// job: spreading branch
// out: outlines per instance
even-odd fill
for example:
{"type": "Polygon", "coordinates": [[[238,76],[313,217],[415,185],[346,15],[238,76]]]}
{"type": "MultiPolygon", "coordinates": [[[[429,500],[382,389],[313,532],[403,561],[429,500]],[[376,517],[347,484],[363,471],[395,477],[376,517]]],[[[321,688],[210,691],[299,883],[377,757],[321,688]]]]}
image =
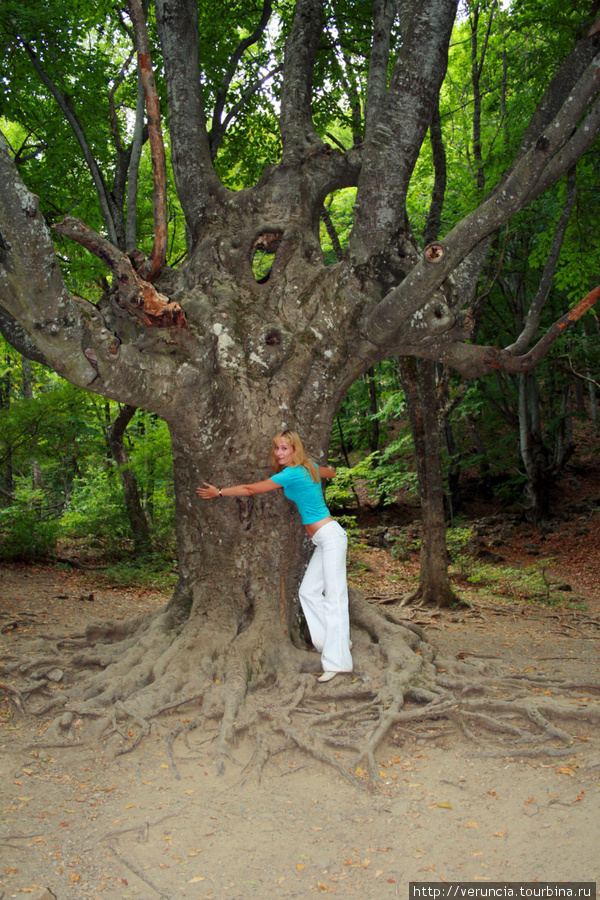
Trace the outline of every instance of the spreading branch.
{"type": "Polygon", "coordinates": [[[495,371],[501,371],[511,374],[525,373],[532,370],[548,352],[558,337],[577,322],[600,298],[600,286],[595,288],[556,322],[528,353],[515,357],[508,349],[455,343],[444,350],[435,358],[452,366],[466,378],[482,377],[495,371]]]}
{"type": "MultiPolygon", "coordinates": [[[[405,321],[415,312],[422,307],[450,274],[482,239],[493,233],[531,200],[539,182],[551,163],[569,142],[575,124],[579,122],[600,88],[600,54],[587,68],[550,125],[513,168],[509,176],[474,210],[460,221],[439,244],[435,260],[424,254],[406,278],[383,298],[366,320],[363,333],[368,340],[380,346],[388,344],[405,321]]],[[[600,114],[594,121],[596,130],[592,131],[590,120],[593,110],[578,129],[585,131],[585,140],[591,142],[600,131],[600,114]]]]}
{"type": "Polygon", "coordinates": [[[169,128],[172,152],[171,156],[177,191],[192,238],[196,239],[207,211],[212,208],[216,198],[222,195],[223,189],[214,169],[211,157],[204,113],[199,61],[198,20],[198,0],[156,0],[157,27],[163,55],[169,112],[169,128]]]}
{"type": "Polygon", "coordinates": [[[323,25],[323,0],[299,0],[296,4],[292,28],[286,44],[281,102],[280,127],[283,148],[282,161],[284,165],[298,162],[323,145],[315,130],[311,107],[314,64],[323,25]]]}
{"type": "Polygon", "coordinates": [[[81,148],[96,189],[104,221],[110,240],[115,246],[119,246],[119,239],[114,207],[110,194],[99,166],[92,152],[83,127],[67,95],[61,91],[48,74],[30,42],[22,39],[22,44],[40,77],[51,93],[73,131],[81,148]]]}
{"type": "Polygon", "coordinates": [[[392,26],[396,15],[396,4],[391,0],[373,0],[373,14],[374,22],[372,43],[367,84],[367,101],[365,131],[365,139],[369,139],[378,121],[387,90],[388,82],[388,72],[392,26]]]}

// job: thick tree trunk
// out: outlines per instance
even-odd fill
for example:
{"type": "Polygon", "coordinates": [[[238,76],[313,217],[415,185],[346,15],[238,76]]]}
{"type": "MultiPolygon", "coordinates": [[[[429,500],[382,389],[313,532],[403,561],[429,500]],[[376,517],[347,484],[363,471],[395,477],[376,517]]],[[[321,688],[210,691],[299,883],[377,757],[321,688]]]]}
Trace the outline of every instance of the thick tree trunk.
{"type": "MultiPolygon", "coordinates": [[[[176,497],[176,526],[179,551],[180,579],[168,610],[175,620],[188,619],[188,627],[195,628],[194,623],[210,621],[212,628],[231,639],[251,628],[257,640],[257,652],[278,655],[284,637],[289,635],[297,646],[302,646],[298,617],[297,588],[310,546],[295,510],[280,491],[247,498],[224,498],[213,501],[200,500],[195,490],[206,481],[221,486],[258,481],[269,477],[271,470],[266,462],[270,448],[269,435],[261,435],[253,441],[245,437],[243,453],[232,460],[220,440],[218,446],[195,445],[172,428],[176,497]]],[[[237,427],[232,423],[232,439],[237,436],[237,427]]]]}
{"type": "MultiPolygon", "coordinates": [[[[202,698],[203,715],[216,708],[222,716],[220,747],[216,756],[220,769],[241,707],[249,693],[277,682],[280,689],[297,685],[298,673],[320,671],[320,657],[306,646],[296,592],[312,547],[303,529],[296,510],[280,490],[247,498],[200,499],[195,490],[206,481],[221,486],[264,480],[272,473],[268,461],[272,435],[277,429],[275,416],[266,424],[258,395],[245,406],[227,403],[222,395],[217,401],[219,425],[212,430],[189,409],[185,421],[170,426],[174,459],[179,578],[173,597],[163,613],[145,621],[134,621],[119,629],[90,629],[88,639],[101,644],[103,671],[75,687],[72,696],[108,710],[122,698],[130,698],[138,715],[145,717],[180,697],[202,698]],[[121,637],[120,643],[101,643],[121,637]]],[[[325,420],[320,428],[304,427],[308,451],[325,446],[331,423],[325,420]]],[[[309,453],[319,461],[319,452],[309,453]]]]}

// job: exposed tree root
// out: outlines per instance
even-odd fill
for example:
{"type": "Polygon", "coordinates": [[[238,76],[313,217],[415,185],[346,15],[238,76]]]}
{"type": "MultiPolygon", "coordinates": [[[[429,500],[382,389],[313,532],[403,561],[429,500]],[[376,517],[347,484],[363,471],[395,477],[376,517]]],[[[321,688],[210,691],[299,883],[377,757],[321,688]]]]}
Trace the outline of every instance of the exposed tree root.
{"type": "Polygon", "coordinates": [[[153,883],[144,872],[142,872],[140,868],[126,858],[122,852],[119,852],[109,845],[107,849],[128,869],[149,887],[154,891],[157,896],[165,900],[169,900],[169,896],[165,894],[157,887],[153,883]]]}
{"type": "Polygon", "coordinates": [[[2,691],[6,694],[9,701],[25,719],[26,717],[25,702],[21,692],[17,689],[7,684],[0,682],[0,691],[2,691]]]}
{"type": "Polygon", "coordinates": [[[0,685],[24,715],[25,697],[34,715],[47,715],[52,709],[61,709],[42,740],[29,746],[86,747],[77,730],[91,729],[115,756],[134,751],[153,728],[168,728],[163,740],[173,777],[179,778],[178,760],[198,747],[189,743],[190,734],[201,730],[213,745],[217,771],[222,775],[231,762],[240,768],[239,784],[260,780],[268,762],[285,748],[299,748],[301,752],[332,768],[353,785],[377,784],[381,775],[376,756],[385,742],[392,741],[395,747],[407,739],[440,739],[457,734],[474,745],[477,755],[559,758],[592,743],[592,732],[600,723],[600,684],[522,672],[501,672],[496,657],[464,651],[451,659],[441,657],[420,626],[403,609],[403,619],[381,611],[352,590],[351,612],[356,670],[322,686],[316,680],[320,657],[292,645],[277,622],[256,619],[238,634],[226,623],[201,626],[193,621],[174,633],[167,616],[143,617],[128,624],[93,626],[87,630],[88,648],[84,651],[63,641],[58,664],[72,686],[34,710],[31,696],[47,683],[48,659],[39,657],[24,664],[10,663],[13,674],[26,675],[37,668],[36,682],[29,680],[19,688],[0,685]],[[252,737],[256,744],[248,760],[235,759],[242,735],[252,737]],[[187,717],[169,723],[172,713],[187,717]]]}

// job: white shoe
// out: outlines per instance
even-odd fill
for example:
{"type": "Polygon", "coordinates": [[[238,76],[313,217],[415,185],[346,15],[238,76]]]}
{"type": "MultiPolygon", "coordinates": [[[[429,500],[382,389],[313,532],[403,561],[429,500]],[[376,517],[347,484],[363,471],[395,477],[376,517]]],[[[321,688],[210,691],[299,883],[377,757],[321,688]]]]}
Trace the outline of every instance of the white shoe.
{"type": "Polygon", "coordinates": [[[333,679],[336,675],[341,674],[350,674],[347,672],[330,671],[326,671],[320,676],[319,676],[317,680],[322,683],[327,682],[333,679]]]}

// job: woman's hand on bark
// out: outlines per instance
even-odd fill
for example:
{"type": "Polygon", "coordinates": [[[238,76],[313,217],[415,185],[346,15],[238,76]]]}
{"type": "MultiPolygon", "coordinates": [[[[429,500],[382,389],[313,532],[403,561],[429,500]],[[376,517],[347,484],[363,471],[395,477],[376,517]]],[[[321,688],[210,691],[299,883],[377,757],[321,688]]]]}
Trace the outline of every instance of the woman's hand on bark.
{"type": "Polygon", "coordinates": [[[196,493],[203,499],[213,499],[219,497],[219,492],[218,488],[208,483],[204,483],[204,486],[197,488],[196,493]]]}

